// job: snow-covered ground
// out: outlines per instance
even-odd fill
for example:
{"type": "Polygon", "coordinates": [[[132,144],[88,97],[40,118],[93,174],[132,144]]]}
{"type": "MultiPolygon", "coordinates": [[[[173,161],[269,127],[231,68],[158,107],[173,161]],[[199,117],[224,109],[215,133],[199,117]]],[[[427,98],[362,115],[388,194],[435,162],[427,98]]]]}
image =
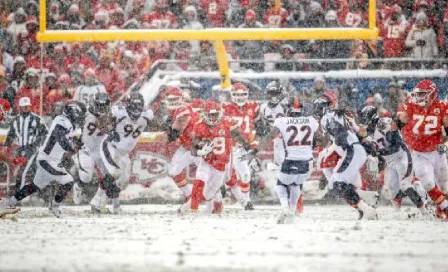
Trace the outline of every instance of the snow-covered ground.
{"type": "Polygon", "coordinates": [[[46,209],[26,207],[14,218],[0,220],[0,271],[182,271],[382,271],[448,271],[446,252],[448,225],[442,222],[419,219],[409,220],[404,212],[400,213],[389,207],[379,207],[380,221],[357,221],[357,214],[349,206],[305,206],[305,213],[291,225],[276,225],[277,206],[257,206],[255,211],[243,211],[238,206],[227,207],[221,216],[200,213],[179,217],[176,212],[177,205],[125,205],[123,215],[91,215],[87,206],[63,208],[64,218],[58,219],[48,214],[46,209]]]}

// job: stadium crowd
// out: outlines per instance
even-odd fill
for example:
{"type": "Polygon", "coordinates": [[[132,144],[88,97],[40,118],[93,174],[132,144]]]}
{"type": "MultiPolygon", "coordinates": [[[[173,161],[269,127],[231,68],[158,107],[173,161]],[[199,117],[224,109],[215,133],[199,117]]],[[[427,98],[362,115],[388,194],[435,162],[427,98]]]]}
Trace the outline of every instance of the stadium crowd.
{"type": "MultiPolygon", "coordinates": [[[[74,96],[77,88],[97,86],[106,89],[114,101],[156,61],[162,59],[184,60],[173,69],[199,71],[216,70],[217,66],[212,44],[206,41],[153,42],[75,43],[44,44],[43,71],[40,66],[41,47],[35,39],[39,28],[39,6],[36,0],[0,1],[0,49],[1,53],[0,80],[0,93],[17,109],[17,101],[24,96],[31,97],[34,112],[39,112],[40,79],[43,72],[44,112],[50,114],[55,102],[69,100],[74,96]]],[[[294,0],[282,1],[279,7],[274,0],[117,0],[47,0],[47,28],[56,30],[137,29],[197,29],[223,27],[239,28],[288,27],[310,28],[315,27],[366,27],[368,23],[367,1],[359,0],[294,0]]],[[[377,41],[259,41],[233,41],[225,44],[231,59],[249,60],[272,58],[290,61],[276,63],[273,69],[285,71],[322,71],[336,69],[354,69],[388,68],[392,69],[441,67],[444,63],[434,62],[388,64],[363,61],[344,63],[302,63],[303,59],[351,58],[356,59],[408,57],[419,59],[447,57],[446,49],[448,12],[446,1],[430,0],[377,0],[377,22],[381,38],[377,41]]],[[[263,63],[241,63],[240,68],[261,71],[267,69],[263,63]]]]}

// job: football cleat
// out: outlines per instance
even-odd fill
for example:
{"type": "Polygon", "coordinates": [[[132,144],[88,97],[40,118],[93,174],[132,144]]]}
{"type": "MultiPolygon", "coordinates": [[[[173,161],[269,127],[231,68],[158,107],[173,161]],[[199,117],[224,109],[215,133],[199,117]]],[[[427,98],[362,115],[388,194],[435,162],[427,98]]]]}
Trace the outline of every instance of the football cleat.
{"type": "Polygon", "coordinates": [[[288,210],[282,210],[279,214],[277,218],[277,224],[292,224],[294,220],[294,215],[288,210]]]}
{"type": "Polygon", "coordinates": [[[254,210],[254,208],[253,204],[249,201],[248,201],[244,208],[246,210],[254,210]]]}
{"type": "Polygon", "coordinates": [[[377,220],[378,218],[377,212],[376,209],[368,205],[362,200],[361,200],[358,205],[358,211],[360,211],[360,215],[359,220],[363,219],[370,220],[377,220]]]}

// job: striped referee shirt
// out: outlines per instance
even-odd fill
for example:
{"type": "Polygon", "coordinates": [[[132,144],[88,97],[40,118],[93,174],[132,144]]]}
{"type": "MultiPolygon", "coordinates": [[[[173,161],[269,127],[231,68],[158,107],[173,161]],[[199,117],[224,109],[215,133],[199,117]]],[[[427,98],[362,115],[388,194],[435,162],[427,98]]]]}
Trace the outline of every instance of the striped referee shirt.
{"type": "Polygon", "coordinates": [[[17,156],[25,156],[29,159],[37,151],[40,146],[44,141],[48,132],[48,129],[44,121],[40,116],[35,114],[32,112],[26,115],[19,114],[11,121],[8,133],[4,142],[3,146],[9,146],[13,143],[19,147],[17,151],[17,156]]]}

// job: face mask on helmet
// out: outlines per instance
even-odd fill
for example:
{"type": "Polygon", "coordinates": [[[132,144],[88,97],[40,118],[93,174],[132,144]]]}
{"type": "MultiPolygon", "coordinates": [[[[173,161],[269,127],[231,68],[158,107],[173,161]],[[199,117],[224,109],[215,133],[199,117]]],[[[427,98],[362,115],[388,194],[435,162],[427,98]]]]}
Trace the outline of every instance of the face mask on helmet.
{"type": "Polygon", "coordinates": [[[243,106],[247,103],[249,94],[248,93],[246,90],[240,90],[242,89],[234,91],[231,92],[231,96],[232,102],[236,103],[239,106],[243,106]]]}
{"type": "Polygon", "coordinates": [[[183,100],[182,96],[172,95],[168,95],[167,97],[166,95],[165,102],[166,104],[168,109],[170,110],[174,110],[182,106],[183,100]]]}
{"type": "Polygon", "coordinates": [[[417,104],[421,106],[426,106],[430,99],[431,94],[430,92],[420,91],[414,91],[412,94],[412,99],[415,104],[417,104]]]}
{"type": "Polygon", "coordinates": [[[218,110],[219,111],[213,110],[205,113],[205,121],[207,125],[211,126],[215,126],[219,124],[221,120],[222,116],[222,112],[218,110]]]}
{"type": "Polygon", "coordinates": [[[144,103],[141,99],[137,98],[133,99],[131,99],[128,104],[126,109],[131,118],[135,119],[139,118],[144,109],[144,103]]]}
{"type": "Polygon", "coordinates": [[[320,118],[330,109],[330,102],[322,98],[319,98],[315,100],[313,104],[313,111],[314,115],[320,118]]]}
{"type": "Polygon", "coordinates": [[[376,117],[376,115],[377,111],[375,107],[371,106],[367,106],[362,109],[360,114],[359,115],[359,124],[361,125],[368,126],[376,117]]]}
{"type": "Polygon", "coordinates": [[[84,106],[80,103],[70,103],[65,106],[64,110],[64,114],[74,125],[78,127],[82,127],[84,125],[85,119],[85,113],[86,111],[84,106]]]}
{"type": "Polygon", "coordinates": [[[392,126],[392,119],[388,117],[382,117],[384,118],[380,118],[377,124],[377,129],[385,133],[391,130],[392,126]]]}
{"type": "Polygon", "coordinates": [[[94,111],[99,114],[105,114],[109,111],[110,107],[110,101],[104,100],[95,100],[94,103],[94,111]]]}

